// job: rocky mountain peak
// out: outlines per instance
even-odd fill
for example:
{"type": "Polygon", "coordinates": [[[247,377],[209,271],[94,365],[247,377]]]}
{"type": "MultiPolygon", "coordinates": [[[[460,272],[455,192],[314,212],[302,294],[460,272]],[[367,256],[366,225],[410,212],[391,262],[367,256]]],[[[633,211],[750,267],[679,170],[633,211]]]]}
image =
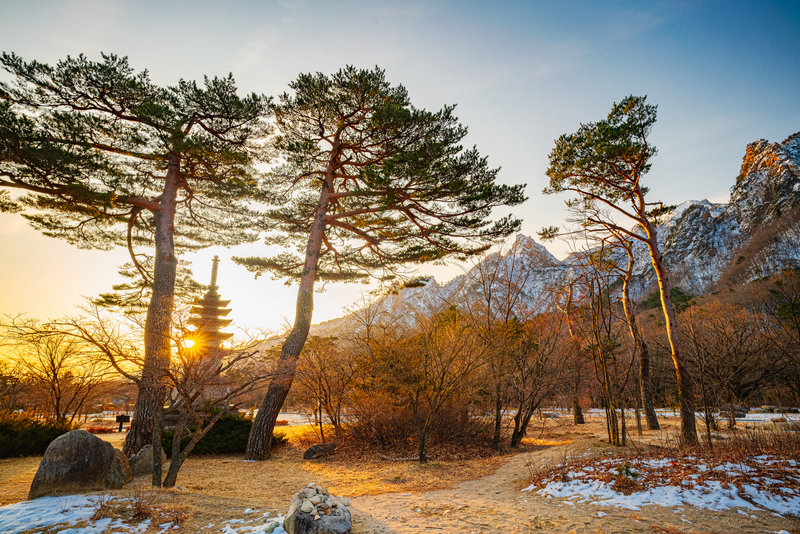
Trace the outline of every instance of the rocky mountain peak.
{"type": "Polygon", "coordinates": [[[732,215],[736,217],[744,233],[750,233],[760,226],[770,223],[795,206],[800,205],[800,131],[780,143],[770,143],[764,139],[748,144],[736,185],[732,188],[729,207],[732,215]]]}

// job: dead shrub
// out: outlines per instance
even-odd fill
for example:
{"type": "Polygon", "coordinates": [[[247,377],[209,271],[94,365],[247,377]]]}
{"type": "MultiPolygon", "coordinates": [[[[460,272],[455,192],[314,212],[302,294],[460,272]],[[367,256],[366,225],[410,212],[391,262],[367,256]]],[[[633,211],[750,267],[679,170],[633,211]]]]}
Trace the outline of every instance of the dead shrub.
{"type": "Polygon", "coordinates": [[[90,520],[94,521],[109,518],[114,520],[118,519],[128,523],[140,523],[149,519],[152,527],[168,523],[180,526],[186,519],[187,515],[183,507],[177,507],[166,498],[168,494],[155,490],[150,490],[141,486],[134,489],[130,497],[115,498],[108,494],[99,495],[95,500],[96,509],[90,520]]]}
{"type": "MultiPolygon", "coordinates": [[[[351,423],[345,425],[345,438],[354,441],[370,445],[385,450],[413,451],[416,447],[417,431],[414,415],[408,407],[395,405],[391,400],[378,396],[366,400],[359,405],[352,415],[351,423]]],[[[491,439],[492,422],[475,416],[470,411],[466,403],[461,401],[453,401],[440,408],[431,425],[430,440],[431,447],[444,446],[480,446],[487,445],[491,439]]]]}

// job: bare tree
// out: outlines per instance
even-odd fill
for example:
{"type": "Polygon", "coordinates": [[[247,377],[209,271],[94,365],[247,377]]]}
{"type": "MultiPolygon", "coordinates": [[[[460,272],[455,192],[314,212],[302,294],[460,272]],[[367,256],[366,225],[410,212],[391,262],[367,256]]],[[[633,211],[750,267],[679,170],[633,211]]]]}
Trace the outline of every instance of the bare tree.
{"type": "MultiPolygon", "coordinates": [[[[680,332],[685,342],[690,365],[695,368],[695,379],[700,388],[702,398],[708,444],[712,447],[710,432],[714,425],[713,410],[720,401],[729,404],[744,403],[768,384],[778,368],[771,353],[771,345],[762,316],[752,313],[741,307],[716,301],[690,306],[681,314],[680,332]]],[[[729,421],[731,428],[736,424],[732,412],[729,421]]]]}
{"type": "Polygon", "coordinates": [[[455,307],[451,306],[432,314],[417,313],[415,324],[407,329],[397,328],[386,336],[376,335],[372,341],[373,345],[372,352],[378,364],[372,368],[382,371],[377,378],[381,387],[389,391],[410,410],[416,429],[419,463],[428,462],[428,444],[432,428],[441,410],[458,395],[470,390],[482,364],[484,355],[476,334],[455,307]]]}
{"type": "Polygon", "coordinates": [[[9,359],[0,359],[0,414],[5,413],[10,413],[22,407],[23,396],[29,388],[26,378],[23,364],[19,360],[9,359]]]}
{"type": "Polygon", "coordinates": [[[165,409],[177,412],[178,418],[172,441],[169,467],[162,483],[161,479],[160,450],[154,456],[153,486],[174,487],[181,466],[200,440],[227,414],[238,410],[240,400],[272,376],[272,371],[256,358],[260,352],[253,349],[260,341],[250,339],[238,349],[226,349],[224,355],[219,358],[203,354],[186,347],[182,340],[177,340],[176,358],[165,370],[166,382],[172,386],[171,404],[165,409]]]}
{"type": "Polygon", "coordinates": [[[96,353],[90,345],[76,338],[53,329],[34,320],[12,318],[2,325],[5,331],[5,336],[16,343],[17,357],[21,370],[26,374],[31,385],[38,393],[45,414],[57,423],[72,424],[75,418],[97,389],[110,375],[111,368],[108,363],[96,357],[96,353]]]}
{"type": "Polygon", "coordinates": [[[476,334],[485,348],[494,414],[494,428],[492,444],[497,449],[500,445],[503,414],[510,400],[508,390],[511,381],[510,372],[520,357],[513,352],[519,352],[519,329],[516,324],[528,314],[527,310],[533,304],[524,300],[524,289],[534,267],[526,260],[520,240],[516,240],[506,253],[502,250],[482,259],[466,274],[466,290],[477,295],[476,299],[455,303],[466,308],[470,322],[476,334]]]}
{"type": "Polygon", "coordinates": [[[344,342],[336,338],[323,338],[312,336],[307,340],[297,373],[297,384],[300,397],[312,403],[311,409],[316,413],[321,438],[324,442],[323,415],[327,415],[329,421],[337,432],[341,430],[342,422],[342,411],[345,403],[349,397],[349,392],[355,377],[355,363],[345,348],[340,345],[344,342]]]}
{"type": "Polygon", "coordinates": [[[567,343],[563,343],[564,331],[563,315],[557,313],[538,314],[515,327],[519,330],[514,338],[514,346],[510,353],[510,367],[509,371],[511,395],[516,412],[513,419],[514,425],[510,447],[518,447],[525,435],[531,418],[544,400],[553,393],[562,380],[567,354],[567,343]]]}

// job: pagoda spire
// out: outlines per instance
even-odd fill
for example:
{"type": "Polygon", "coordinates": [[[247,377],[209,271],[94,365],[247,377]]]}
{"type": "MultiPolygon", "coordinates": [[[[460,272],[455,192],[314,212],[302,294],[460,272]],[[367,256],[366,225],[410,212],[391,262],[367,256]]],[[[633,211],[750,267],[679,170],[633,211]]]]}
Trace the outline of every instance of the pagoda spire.
{"type": "Polygon", "coordinates": [[[219,258],[216,254],[212,261],[211,280],[209,286],[209,293],[213,293],[216,294],[218,288],[217,283],[217,279],[219,262],[219,258]]]}

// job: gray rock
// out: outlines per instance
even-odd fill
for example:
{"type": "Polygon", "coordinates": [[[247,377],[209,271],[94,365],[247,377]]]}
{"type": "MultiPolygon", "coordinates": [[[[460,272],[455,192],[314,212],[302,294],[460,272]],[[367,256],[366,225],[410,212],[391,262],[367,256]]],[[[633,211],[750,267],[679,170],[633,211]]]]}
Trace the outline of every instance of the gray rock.
{"type": "MultiPolygon", "coordinates": [[[[145,446],[129,460],[132,473],[133,476],[152,475],[153,471],[153,446],[149,444],[145,446]]],[[[161,452],[162,466],[166,460],[166,455],[162,448],[161,452]]]]}
{"type": "Polygon", "coordinates": [[[730,412],[739,413],[748,413],[749,409],[748,407],[743,406],[735,404],[723,404],[720,408],[720,414],[723,415],[729,414],[730,412]]]}
{"type": "Polygon", "coordinates": [[[292,498],[289,510],[284,521],[284,528],[288,534],[350,534],[352,526],[351,516],[347,508],[339,503],[335,508],[321,509],[327,503],[336,501],[325,489],[314,485],[309,485],[298,492],[292,498]],[[314,490],[314,497],[321,497],[320,509],[313,506],[312,502],[305,497],[308,489],[314,490]]]}
{"type": "Polygon", "coordinates": [[[28,499],[34,499],[43,495],[66,494],[85,491],[120,488],[133,478],[128,460],[120,451],[113,448],[111,444],[83,430],[74,430],[56,438],[48,447],[31,484],[28,499]]]}
{"type": "Polygon", "coordinates": [[[314,511],[315,508],[313,503],[309,501],[304,501],[300,507],[300,511],[305,513],[310,514],[314,511]]]}
{"type": "Polygon", "coordinates": [[[303,459],[309,460],[319,458],[327,455],[332,453],[336,448],[336,443],[322,443],[313,445],[306,450],[303,455],[303,459]]]}

